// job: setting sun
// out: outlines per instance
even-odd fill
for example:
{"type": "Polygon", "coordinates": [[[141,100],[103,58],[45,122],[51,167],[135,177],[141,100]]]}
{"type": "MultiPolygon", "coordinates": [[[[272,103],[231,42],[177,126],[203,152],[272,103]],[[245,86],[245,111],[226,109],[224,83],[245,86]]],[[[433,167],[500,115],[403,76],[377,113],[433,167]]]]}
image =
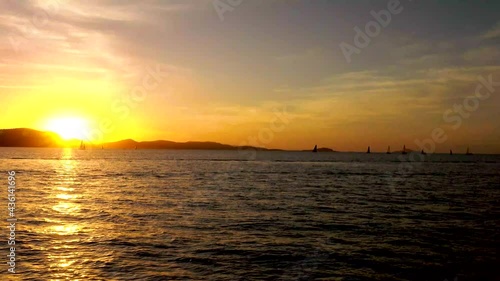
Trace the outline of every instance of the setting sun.
{"type": "Polygon", "coordinates": [[[88,133],[88,128],[87,121],[81,118],[60,118],[54,119],[48,121],[46,126],[46,130],[56,133],[66,140],[75,139],[84,139],[87,131],[88,133]]]}

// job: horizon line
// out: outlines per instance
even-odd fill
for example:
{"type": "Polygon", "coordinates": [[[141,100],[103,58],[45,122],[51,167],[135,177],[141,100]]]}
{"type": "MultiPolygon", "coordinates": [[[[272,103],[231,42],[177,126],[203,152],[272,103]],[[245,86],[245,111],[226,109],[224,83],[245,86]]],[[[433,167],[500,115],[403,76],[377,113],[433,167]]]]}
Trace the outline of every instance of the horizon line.
{"type": "MultiPolygon", "coordinates": [[[[55,134],[65,142],[88,142],[92,146],[102,146],[106,144],[115,143],[126,141],[132,141],[136,143],[151,142],[169,142],[181,144],[194,143],[211,143],[239,148],[252,148],[273,151],[305,152],[313,150],[311,149],[291,149],[275,148],[261,147],[249,145],[236,145],[223,143],[215,141],[203,141],[199,140],[177,141],[162,139],[138,141],[132,138],[121,139],[117,140],[98,143],[94,143],[87,139],[81,139],[77,138],[65,139],[56,132],[36,129],[30,128],[23,127],[19,128],[8,128],[0,129],[0,131],[7,130],[30,130],[45,133],[55,134]]],[[[324,146],[322,147],[318,147],[318,150],[323,149],[333,150],[331,151],[321,151],[324,152],[333,152],[356,153],[367,153],[366,151],[342,150],[338,150],[324,146]]],[[[420,149],[405,148],[407,153],[420,153],[420,149]]],[[[473,153],[479,155],[500,155],[500,153],[473,153]]],[[[422,150],[428,154],[448,154],[448,152],[429,152],[422,150]]],[[[390,154],[402,154],[403,150],[390,151],[390,154]]],[[[370,153],[387,154],[387,151],[370,151],[370,153]]],[[[467,153],[453,153],[457,155],[464,155],[467,153]]],[[[72,148],[70,147],[59,147],[62,148],[72,148]]],[[[18,146],[22,148],[27,146],[18,146]]],[[[113,149],[121,149],[119,148],[110,148],[113,149]]],[[[407,145],[403,144],[403,148],[407,145]]],[[[367,146],[371,149],[371,145],[367,146]]],[[[149,148],[141,148],[144,149],[151,149],[149,148]]],[[[449,148],[451,152],[453,149],[449,148]]],[[[7,147],[5,146],[0,146],[1,147],[7,147]]]]}

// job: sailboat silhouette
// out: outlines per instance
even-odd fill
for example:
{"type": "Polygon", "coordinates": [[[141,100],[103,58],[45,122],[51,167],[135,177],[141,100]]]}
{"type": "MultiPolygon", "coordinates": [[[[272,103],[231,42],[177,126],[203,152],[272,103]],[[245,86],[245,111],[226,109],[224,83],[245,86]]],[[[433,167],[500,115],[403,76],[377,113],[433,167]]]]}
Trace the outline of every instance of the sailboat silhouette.
{"type": "Polygon", "coordinates": [[[317,149],[317,145],[315,145],[314,150],[313,148],[312,152],[317,152],[318,150],[317,149]]]}
{"type": "Polygon", "coordinates": [[[369,145],[366,153],[371,153],[370,148],[370,147],[369,145]]]}
{"type": "Polygon", "coordinates": [[[389,145],[386,153],[387,154],[391,154],[390,150],[390,146],[389,145]]]}
{"type": "Polygon", "coordinates": [[[453,155],[453,153],[451,149],[450,148],[450,153],[448,154],[453,155]]]}
{"type": "Polygon", "coordinates": [[[421,153],[422,155],[426,155],[427,154],[422,148],[421,153]]]}
{"type": "Polygon", "coordinates": [[[470,151],[469,147],[467,147],[466,155],[473,155],[470,151]]]}
{"type": "Polygon", "coordinates": [[[80,149],[81,150],[85,150],[86,148],[84,143],[82,139],[80,146],[79,150],[80,149]]]}
{"type": "Polygon", "coordinates": [[[403,155],[407,154],[405,144],[403,147],[402,153],[403,155]]]}

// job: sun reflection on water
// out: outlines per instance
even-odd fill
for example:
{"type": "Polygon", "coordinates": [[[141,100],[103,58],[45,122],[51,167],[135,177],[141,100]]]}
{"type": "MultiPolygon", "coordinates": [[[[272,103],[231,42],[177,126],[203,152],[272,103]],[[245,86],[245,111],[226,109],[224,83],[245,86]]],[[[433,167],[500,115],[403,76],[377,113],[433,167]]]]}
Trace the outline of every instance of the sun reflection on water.
{"type": "Polygon", "coordinates": [[[56,187],[56,190],[68,192],[71,192],[75,190],[74,188],[70,188],[61,186],[60,187],[56,187]]]}
{"type": "Polygon", "coordinates": [[[78,198],[77,197],[76,195],[66,194],[58,194],[57,193],[56,198],[61,199],[67,200],[72,199],[78,198]]]}
{"type": "Polygon", "coordinates": [[[72,262],[71,260],[69,261],[65,259],[60,259],[59,262],[59,266],[64,268],[69,266],[75,263],[74,259],[72,262]]]}
{"type": "Polygon", "coordinates": [[[75,274],[79,269],[78,262],[82,254],[79,244],[81,240],[80,236],[84,227],[83,224],[74,219],[82,219],[81,204],[76,200],[83,196],[80,190],[81,181],[79,178],[79,162],[73,159],[73,149],[64,149],[61,153],[60,159],[54,168],[57,174],[57,180],[52,188],[49,196],[52,200],[50,209],[52,214],[44,220],[50,223],[50,226],[46,227],[43,232],[52,236],[51,246],[47,250],[48,254],[46,257],[48,264],[50,264],[51,280],[75,280],[75,274]]]}
{"type": "Polygon", "coordinates": [[[58,204],[53,206],[52,209],[53,210],[62,214],[68,215],[77,216],[80,210],[80,206],[74,203],[68,202],[59,202],[58,204]]]}
{"type": "Polygon", "coordinates": [[[72,235],[77,233],[81,230],[81,226],[76,224],[72,224],[68,225],[59,225],[50,227],[50,230],[52,230],[51,234],[64,235],[72,235]]]}

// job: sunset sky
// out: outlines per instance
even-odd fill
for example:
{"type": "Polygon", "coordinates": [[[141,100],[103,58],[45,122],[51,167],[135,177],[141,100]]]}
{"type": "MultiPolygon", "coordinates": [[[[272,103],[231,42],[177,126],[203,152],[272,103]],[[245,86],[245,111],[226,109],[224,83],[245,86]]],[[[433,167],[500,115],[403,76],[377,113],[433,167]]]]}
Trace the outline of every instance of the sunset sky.
{"type": "Polygon", "coordinates": [[[463,150],[468,146],[476,153],[500,153],[500,6],[498,1],[400,1],[398,14],[391,14],[391,20],[367,45],[346,59],[340,46],[342,42],[355,46],[355,26],[364,31],[367,24],[375,19],[370,13],[388,9],[388,1],[243,0],[233,7],[210,0],[125,1],[119,0],[97,1],[23,1],[7,0],[0,3],[0,129],[25,127],[44,130],[59,126],[74,126],[95,132],[101,130],[101,141],[113,141],[128,138],[137,140],[210,141],[239,145],[253,138],[256,145],[272,148],[307,149],[316,145],[344,151],[363,150],[370,144],[372,151],[385,151],[389,144],[395,151],[404,145],[416,149],[415,141],[430,138],[434,129],[441,127],[448,139],[438,146],[438,151],[463,150]],[[496,85],[488,98],[476,99],[466,117],[449,111],[475,93],[479,84],[484,97],[490,91],[477,78],[491,76],[496,85]]]}

